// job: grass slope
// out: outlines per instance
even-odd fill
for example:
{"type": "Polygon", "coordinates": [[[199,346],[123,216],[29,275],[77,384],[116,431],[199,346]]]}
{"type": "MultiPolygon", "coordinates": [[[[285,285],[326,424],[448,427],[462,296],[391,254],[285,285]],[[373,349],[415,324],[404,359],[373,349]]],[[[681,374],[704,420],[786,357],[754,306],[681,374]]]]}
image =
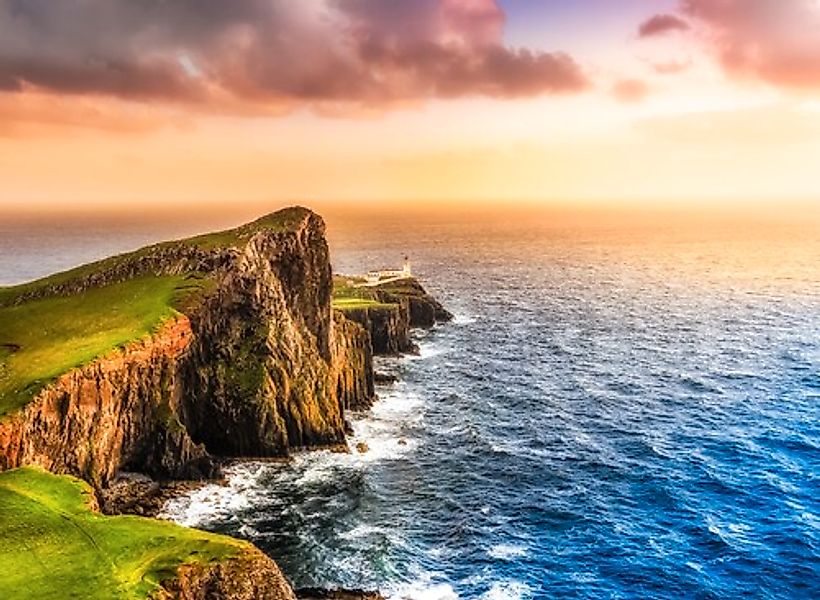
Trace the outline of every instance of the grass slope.
{"type": "Polygon", "coordinates": [[[294,207],[281,210],[234,229],[149,246],[133,252],[112,257],[22,285],[0,288],[0,419],[25,405],[48,383],[60,375],[154,331],[164,320],[176,313],[186,299],[208,282],[191,276],[162,277],[148,276],[93,289],[69,296],[51,296],[14,305],[14,300],[22,294],[55,285],[83,278],[174,245],[196,246],[204,250],[241,246],[259,231],[283,232],[294,229],[311,213],[305,208],[294,207]]]}
{"type": "Polygon", "coordinates": [[[264,230],[276,232],[286,231],[294,228],[306,218],[310,211],[302,207],[291,207],[272,213],[252,222],[233,229],[201,235],[181,240],[163,242],[87,264],[31,282],[19,285],[6,287],[0,286],[0,306],[11,304],[15,298],[21,294],[49,286],[57,285],[111,269],[121,264],[173,246],[186,246],[197,247],[203,250],[212,250],[243,246],[254,234],[264,230]]]}
{"type": "Polygon", "coordinates": [[[336,309],[343,311],[349,310],[370,309],[387,309],[394,308],[396,304],[384,303],[380,302],[377,298],[373,288],[361,287],[356,287],[356,284],[363,282],[364,278],[353,276],[344,276],[336,275],[333,279],[332,306],[336,309]]]}
{"type": "Polygon", "coordinates": [[[165,320],[175,314],[185,300],[204,285],[204,280],[181,276],[146,276],[124,282],[91,289],[77,295],[48,297],[13,306],[0,307],[0,418],[22,407],[47,383],[71,369],[86,363],[118,347],[152,332],[165,320]]]}
{"type": "Polygon", "coordinates": [[[92,511],[87,507],[91,489],[78,479],[53,475],[37,469],[24,468],[0,473],[0,598],[6,600],[29,599],[50,600],[83,599],[87,600],[142,599],[157,590],[160,582],[173,576],[182,564],[203,563],[235,555],[246,546],[243,542],[161,521],[129,516],[108,517],[92,511]]]}

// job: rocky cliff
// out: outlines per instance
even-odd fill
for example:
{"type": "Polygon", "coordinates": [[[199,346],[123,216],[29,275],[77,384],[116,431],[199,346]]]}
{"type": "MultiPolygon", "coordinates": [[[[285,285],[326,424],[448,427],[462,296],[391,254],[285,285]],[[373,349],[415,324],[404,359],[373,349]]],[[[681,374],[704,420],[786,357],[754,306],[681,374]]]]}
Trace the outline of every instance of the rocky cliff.
{"type": "MultiPolygon", "coordinates": [[[[431,328],[438,322],[449,322],[453,317],[435,298],[428,294],[421,284],[415,278],[408,278],[371,288],[355,288],[357,302],[345,304],[344,313],[348,318],[360,324],[370,335],[373,353],[385,355],[417,352],[417,348],[411,339],[410,332],[412,328],[431,328]]],[[[341,294],[350,293],[349,289],[342,289],[341,294]]]]}
{"type": "Polygon", "coordinates": [[[391,304],[368,306],[346,309],[345,314],[347,318],[359,324],[369,333],[373,351],[376,355],[390,355],[416,352],[417,348],[410,338],[410,327],[409,312],[406,302],[391,304]]]}
{"type": "Polygon", "coordinates": [[[416,278],[408,278],[374,288],[374,295],[377,300],[384,303],[398,303],[406,306],[410,327],[428,328],[432,327],[438,322],[448,322],[453,319],[453,315],[443,307],[439,301],[428,293],[416,278]]]}
{"type": "Polygon", "coordinates": [[[330,310],[331,272],[322,219],[305,209],[288,209],[287,218],[246,226],[215,239],[191,240],[157,246],[101,263],[98,268],[25,292],[15,302],[56,294],[66,295],[143,274],[189,273],[208,282],[178,317],[150,336],[65,374],[40,391],[28,405],[0,421],[0,468],[5,469],[35,463],[57,473],[75,474],[102,488],[121,469],[139,471],[161,478],[210,478],[219,471],[214,456],[283,456],[296,448],[340,445],[345,441],[345,409],[366,406],[373,400],[371,352],[365,330],[330,310]]]}
{"type": "Polygon", "coordinates": [[[153,600],[296,600],[296,596],[278,567],[271,559],[255,548],[250,548],[243,551],[237,556],[206,564],[197,563],[184,566],[178,570],[173,577],[164,582],[160,591],[152,595],[153,600]]]}
{"type": "MultiPolygon", "coordinates": [[[[0,471],[36,464],[54,473],[78,476],[102,491],[123,471],[136,471],[160,479],[199,479],[217,477],[224,457],[281,457],[295,449],[340,446],[345,442],[346,411],[368,408],[374,399],[373,354],[413,351],[410,327],[431,325],[450,316],[415,282],[405,282],[406,287],[375,290],[381,308],[341,311],[330,308],[333,284],[323,221],[307,209],[295,207],[234,230],[157,245],[19,287],[0,289],[0,308],[15,308],[52,298],[65,298],[142,277],[183,277],[192,287],[175,314],[145,337],[117,347],[46,382],[31,382],[32,397],[22,407],[0,417],[0,471]]],[[[154,598],[292,600],[295,596],[276,565],[253,547],[230,559],[179,567],[154,598]]],[[[365,592],[321,592],[324,597],[377,598],[365,592]]],[[[6,347],[20,348],[11,339],[6,347]]]]}

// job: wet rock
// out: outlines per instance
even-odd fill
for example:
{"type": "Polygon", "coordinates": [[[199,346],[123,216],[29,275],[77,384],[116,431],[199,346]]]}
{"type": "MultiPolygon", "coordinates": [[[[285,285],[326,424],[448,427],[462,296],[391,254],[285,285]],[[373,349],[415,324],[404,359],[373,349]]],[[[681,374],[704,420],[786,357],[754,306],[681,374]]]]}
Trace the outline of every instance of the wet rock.
{"type": "Polygon", "coordinates": [[[368,444],[364,442],[358,442],[355,447],[357,451],[361,454],[368,452],[370,449],[368,444]]]}
{"type": "Polygon", "coordinates": [[[299,600],[387,600],[380,593],[372,591],[358,590],[334,590],[322,588],[303,588],[296,591],[296,595],[299,600]]]}
{"type": "Polygon", "coordinates": [[[397,376],[380,372],[374,372],[374,379],[375,383],[380,384],[390,384],[395,383],[399,380],[397,376]]]}

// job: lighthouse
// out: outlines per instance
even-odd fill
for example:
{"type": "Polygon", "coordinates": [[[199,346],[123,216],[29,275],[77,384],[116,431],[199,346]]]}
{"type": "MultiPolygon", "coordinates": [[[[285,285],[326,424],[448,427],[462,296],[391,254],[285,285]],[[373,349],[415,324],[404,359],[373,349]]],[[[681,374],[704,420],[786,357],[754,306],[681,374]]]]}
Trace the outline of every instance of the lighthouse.
{"type": "Polygon", "coordinates": [[[403,266],[402,273],[404,277],[408,277],[408,278],[412,276],[411,267],[409,256],[405,256],[403,266]]]}

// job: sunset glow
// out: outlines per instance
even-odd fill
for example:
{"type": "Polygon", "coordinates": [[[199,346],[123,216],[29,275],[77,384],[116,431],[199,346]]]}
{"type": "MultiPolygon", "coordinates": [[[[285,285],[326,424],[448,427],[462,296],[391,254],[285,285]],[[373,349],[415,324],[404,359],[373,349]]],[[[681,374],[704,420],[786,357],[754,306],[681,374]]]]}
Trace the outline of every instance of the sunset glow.
{"type": "Polygon", "coordinates": [[[0,2],[0,176],[3,207],[143,206],[254,201],[525,200],[687,201],[814,200],[820,193],[820,102],[816,100],[820,85],[820,8],[810,0],[646,0],[600,1],[451,0],[412,2],[361,0],[299,2],[243,0],[229,4],[160,3],[138,10],[129,2],[0,2]]]}

